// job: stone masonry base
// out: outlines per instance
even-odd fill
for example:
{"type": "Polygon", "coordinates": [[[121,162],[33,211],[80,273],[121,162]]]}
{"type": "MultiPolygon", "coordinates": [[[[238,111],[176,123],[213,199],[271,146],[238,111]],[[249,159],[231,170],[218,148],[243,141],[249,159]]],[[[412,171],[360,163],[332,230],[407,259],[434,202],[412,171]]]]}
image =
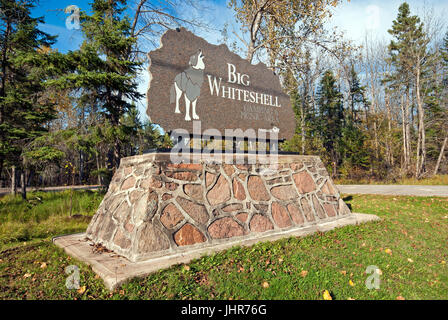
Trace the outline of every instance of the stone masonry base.
{"type": "Polygon", "coordinates": [[[317,232],[324,232],[348,225],[356,225],[367,222],[380,220],[381,219],[374,215],[355,213],[351,213],[330,221],[315,224],[282,231],[270,231],[260,234],[221,243],[210,246],[196,247],[192,248],[186,252],[178,253],[172,253],[164,256],[137,262],[132,262],[127,259],[112,252],[94,252],[93,242],[87,238],[85,233],[63,236],[54,238],[53,242],[71,256],[91,266],[93,270],[102,278],[107,288],[111,291],[118,287],[126,281],[137,277],[141,277],[176,264],[188,263],[192,260],[208,254],[235,246],[248,246],[261,241],[272,241],[283,238],[290,237],[302,237],[317,232]]]}
{"type": "MultiPolygon", "coordinates": [[[[319,158],[314,156],[286,155],[270,158],[265,155],[251,161],[246,154],[239,165],[237,159],[225,159],[221,162],[203,157],[194,162],[189,158],[173,161],[171,154],[155,153],[123,158],[109,186],[108,191],[86,231],[86,238],[134,262],[180,253],[185,253],[198,248],[244,239],[260,238],[264,233],[279,232],[334,220],[351,213],[331,180],[325,167],[319,158]]],[[[196,154],[187,154],[190,158],[196,154]]]]}

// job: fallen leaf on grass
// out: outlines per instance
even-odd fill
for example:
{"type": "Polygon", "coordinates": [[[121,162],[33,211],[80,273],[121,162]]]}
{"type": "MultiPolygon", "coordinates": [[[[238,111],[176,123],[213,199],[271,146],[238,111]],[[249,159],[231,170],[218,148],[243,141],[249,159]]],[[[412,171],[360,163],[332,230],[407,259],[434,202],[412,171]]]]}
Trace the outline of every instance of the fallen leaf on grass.
{"type": "Polygon", "coordinates": [[[388,248],[386,250],[385,248],[385,253],[386,253],[390,255],[392,255],[392,250],[388,248]]]}
{"type": "Polygon", "coordinates": [[[86,290],[86,286],[81,286],[83,287],[81,287],[76,291],[80,294],[83,294],[86,290]]]}
{"type": "Polygon", "coordinates": [[[405,298],[401,296],[397,296],[396,299],[397,300],[405,300],[405,298]]]}
{"type": "Polygon", "coordinates": [[[353,287],[355,286],[355,283],[351,280],[349,280],[349,285],[353,287]]]}
{"type": "Polygon", "coordinates": [[[31,277],[31,274],[29,273],[25,273],[23,277],[23,278],[27,278],[31,277]]]}
{"type": "Polygon", "coordinates": [[[325,290],[323,294],[324,301],[325,300],[332,300],[332,298],[328,290],[325,290]]]}
{"type": "Polygon", "coordinates": [[[43,262],[40,267],[41,269],[45,269],[47,266],[48,265],[44,262],[43,262]]]}
{"type": "Polygon", "coordinates": [[[343,270],[342,269],[341,274],[345,276],[347,273],[347,271],[343,270]]]}
{"type": "Polygon", "coordinates": [[[303,270],[302,272],[301,270],[301,275],[303,278],[307,276],[308,272],[308,271],[303,270]]]}
{"type": "Polygon", "coordinates": [[[262,283],[263,288],[268,288],[269,287],[269,283],[265,281],[265,282],[262,283]]]}
{"type": "Polygon", "coordinates": [[[189,271],[190,269],[191,268],[187,265],[185,265],[184,268],[184,270],[189,271]]]}

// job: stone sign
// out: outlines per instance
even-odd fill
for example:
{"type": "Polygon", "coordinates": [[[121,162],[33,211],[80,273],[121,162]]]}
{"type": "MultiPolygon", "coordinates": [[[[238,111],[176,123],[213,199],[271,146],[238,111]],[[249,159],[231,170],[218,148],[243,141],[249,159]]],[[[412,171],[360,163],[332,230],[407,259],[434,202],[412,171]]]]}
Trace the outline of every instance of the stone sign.
{"type": "Polygon", "coordinates": [[[200,121],[202,132],[211,129],[218,129],[223,136],[226,129],[241,129],[232,136],[242,136],[246,130],[254,129],[256,136],[266,136],[270,132],[278,133],[278,139],[290,139],[294,133],[295,119],[289,96],[283,92],[278,77],[262,63],[254,65],[228,50],[226,45],[213,45],[183,28],[168,31],[161,37],[161,47],[149,53],[150,63],[150,82],[147,94],[148,102],[147,113],[152,122],[160,125],[167,131],[183,129],[193,134],[193,121],[200,121]]]}

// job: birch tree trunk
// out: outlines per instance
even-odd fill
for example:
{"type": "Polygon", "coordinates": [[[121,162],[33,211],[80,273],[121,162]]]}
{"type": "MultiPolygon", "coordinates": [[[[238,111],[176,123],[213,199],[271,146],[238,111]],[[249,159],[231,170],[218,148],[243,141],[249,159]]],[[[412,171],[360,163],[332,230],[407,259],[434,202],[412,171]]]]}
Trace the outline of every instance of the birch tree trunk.
{"type": "Polygon", "coordinates": [[[16,195],[17,193],[17,171],[15,166],[12,167],[11,180],[11,193],[12,195],[16,195]]]}
{"type": "Polygon", "coordinates": [[[425,165],[426,157],[426,142],[425,144],[426,136],[424,118],[424,110],[422,101],[421,97],[420,86],[420,63],[418,63],[416,69],[416,96],[418,111],[418,134],[417,157],[417,163],[416,168],[415,177],[418,178],[423,174],[425,165]]]}
{"type": "Polygon", "coordinates": [[[27,196],[26,183],[27,183],[26,178],[26,170],[24,167],[21,171],[21,191],[22,199],[25,200],[26,200],[27,196]]]}
{"type": "Polygon", "coordinates": [[[440,152],[436,165],[434,169],[433,175],[436,175],[439,169],[441,161],[443,157],[445,150],[446,147],[448,143],[448,135],[446,135],[440,151],[440,152]]]}

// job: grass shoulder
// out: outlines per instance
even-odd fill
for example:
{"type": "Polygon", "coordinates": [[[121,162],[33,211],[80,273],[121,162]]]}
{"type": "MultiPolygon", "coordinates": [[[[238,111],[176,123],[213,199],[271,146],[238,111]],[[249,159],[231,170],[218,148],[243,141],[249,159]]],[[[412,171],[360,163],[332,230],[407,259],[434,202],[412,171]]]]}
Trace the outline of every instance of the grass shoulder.
{"type": "MultiPolygon", "coordinates": [[[[448,231],[448,198],[382,196],[376,195],[345,195],[344,198],[354,211],[375,214],[381,217],[382,221],[356,226],[349,226],[326,233],[317,233],[304,238],[293,237],[273,242],[258,243],[250,247],[236,247],[194,260],[189,265],[177,265],[140,279],[134,279],[111,293],[106,290],[102,282],[88,266],[66,255],[63,251],[52,244],[50,238],[43,238],[37,242],[15,242],[17,247],[0,252],[0,299],[322,299],[323,290],[328,290],[334,299],[395,299],[400,296],[409,299],[448,299],[448,255],[445,244],[448,231]],[[66,278],[65,267],[75,265],[80,268],[81,290],[70,290],[65,287],[66,278]],[[367,266],[377,266],[381,271],[380,290],[368,290],[365,285],[367,266]]],[[[59,220],[62,227],[64,220],[59,220]]]]}

